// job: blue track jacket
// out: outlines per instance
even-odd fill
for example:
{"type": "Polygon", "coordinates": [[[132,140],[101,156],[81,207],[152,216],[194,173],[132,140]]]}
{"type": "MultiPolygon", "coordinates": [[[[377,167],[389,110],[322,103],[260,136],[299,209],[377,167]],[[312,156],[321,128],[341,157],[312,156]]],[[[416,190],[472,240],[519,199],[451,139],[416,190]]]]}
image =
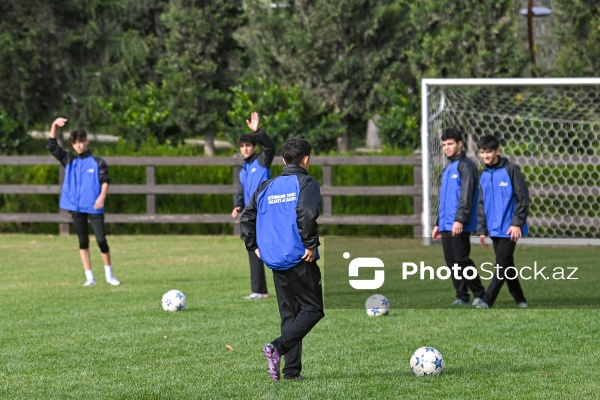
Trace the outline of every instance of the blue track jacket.
{"type": "Polygon", "coordinates": [[[478,235],[502,238],[509,238],[508,229],[512,226],[520,226],[523,236],[528,234],[527,218],[529,210],[529,192],[525,181],[518,166],[510,162],[505,157],[499,157],[498,163],[492,166],[486,165],[480,176],[480,196],[478,204],[478,235]]]}
{"type": "Polygon", "coordinates": [[[94,203],[100,194],[102,184],[110,182],[107,163],[101,158],[93,156],[90,149],[81,154],[76,155],[63,149],[58,144],[56,139],[49,138],[46,147],[65,168],[64,182],[62,188],[59,205],[61,209],[69,211],[92,214],[104,214],[104,209],[94,209],[94,203]]]}
{"type": "Polygon", "coordinates": [[[244,160],[244,164],[241,166],[239,174],[240,186],[234,200],[234,207],[244,208],[249,200],[260,184],[270,178],[270,169],[275,153],[276,146],[272,139],[267,135],[265,131],[261,129],[255,132],[256,137],[258,142],[261,146],[262,151],[253,155],[247,159],[244,160]]]}
{"type": "Polygon", "coordinates": [[[307,249],[317,248],[316,260],[320,257],[318,251],[319,241],[317,220],[320,211],[322,199],[318,182],[308,175],[307,171],[297,165],[286,165],[279,177],[264,182],[254,194],[243,211],[240,219],[241,233],[240,237],[244,240],[248,251],[253,251],[258,247],[260,251],[261,258],[267,267],[274,270],[285,270],[293,268],[303,262],[301,258],[307,249]]]}
{"type": "Polygon", "coordinates": [[[455,221],[463,223],[463,232],[474,232],[477,228],[477,216],[478,182],[479,173],[475,164],[472,160],[467,157],[465,152],[462,152],[449,158],[450,163],[447,165],[442,174],[442,181],[440,189],[439,210],[437,225],[440,231],[451,231],[455,221]]]}

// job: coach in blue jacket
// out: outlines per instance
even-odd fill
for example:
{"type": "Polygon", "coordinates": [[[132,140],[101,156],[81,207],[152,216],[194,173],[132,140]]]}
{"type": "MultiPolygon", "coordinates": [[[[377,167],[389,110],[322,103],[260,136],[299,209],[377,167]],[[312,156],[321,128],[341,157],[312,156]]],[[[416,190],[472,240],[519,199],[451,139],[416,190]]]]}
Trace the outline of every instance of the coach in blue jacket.
{"type": "Polygon", "coordinates": [[[281,149],[285,165],[280,176],[261,184],[244,209],[240,218],[241,236],[248,251],[254,251],[272,271],[281,321],[281,335],[262,349],[267,360],[269,374],[272,380],[280,380],[280,357],[285,355],[284,380],[303,378],[301,371],[302,340],[324,315],[321,273],[316,261],[320,258],[318,250],[319,241],[317,220],[321,206],[320,186],[314,178],[308,175],[311,147],[305,139],[289,139],[281,149]]]}
{"type": "Polygon", "coordinates": [[[477,228],[478,171],[474,162],[468,158],[463,150],[463,141],[461,133],[457,129],[449,128],[443,132],[441,137],[443,150],[448,157],[449,163],[442,173],[442,181],[440,189],[439,210],[438,219],[432,231],[432,236],[434,240],[442,239],[445,260],[449,269],[456,265],[459,269],[459,275],[451,274],[457,298],[452,304],[457,305],[469,304],[470,300],[468,289],[472,290],[474,297],[473,305],[477,306],[482,300],[485,290],[478,275],[473,279],[466,279],[462,276],[463,268],[470,266],[476,267],[470,256],[471,251],[470,236],[477,228]]]}

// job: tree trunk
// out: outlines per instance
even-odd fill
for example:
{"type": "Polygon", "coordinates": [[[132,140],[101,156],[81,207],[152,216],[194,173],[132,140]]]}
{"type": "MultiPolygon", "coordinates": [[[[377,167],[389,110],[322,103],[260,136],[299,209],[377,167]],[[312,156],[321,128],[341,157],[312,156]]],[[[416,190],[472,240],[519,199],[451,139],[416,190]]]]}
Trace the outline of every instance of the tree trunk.
{"type": "Polygon", "coordinates": [[[215,138],[216,134],[214,125],[210,125],[207,129],[205,133],[204,142],[204,155],[210,157],[214,156],[215,152],[215,138]]]}
{"type": "Polygon", "coordinates": [[[338,151],[343,152],[347,152],[349,147],[349,135],[347,131],[337,138],[337,145],[338,151]]]}

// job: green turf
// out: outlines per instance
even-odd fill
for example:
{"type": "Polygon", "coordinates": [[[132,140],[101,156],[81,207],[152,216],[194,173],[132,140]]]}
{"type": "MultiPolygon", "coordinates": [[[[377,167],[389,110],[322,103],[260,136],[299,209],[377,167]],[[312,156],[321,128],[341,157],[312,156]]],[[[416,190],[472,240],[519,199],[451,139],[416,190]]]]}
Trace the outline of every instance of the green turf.
{"type": "MultiPolygon", "coordinates": [[[[0,399],[390,399],[394,398],[491,399],[596,399],[600,390],[599,313],[597,309],[536,309],[534,291],[528,296],[533,308],[524,310],[509,308],[510,300],[505,287],[499,300],[502,309],[394,309],[389,317],[370,318],[361,310],[326,309],[326,316],[304,340],[304,381],[270,382],[260,348],[278,335],[279,320],[275,298],[249,302],[242,298],[249,293],[247,256],[239,239],[230,237],[166,236],[137,236],[109,237],[117,277],[123,282],[118,288],[103,284],[98,249],[92,250],[98,285],[84,289],[75,236],[0,235],[0,399]],[[437,378],[414,378],[407,365],[412,351],[423,345],[435,346],[444,355],[447,370],[437,378]],[[173,287],[185,292],[189,307],[181,313],[165,313],[159,305],[162,294],[173,287]]],[[[582,262],[595,259],[596,248],[544,248],[543,255],[559,258],[569,254],[582,262]]],[[[441,247],[418,250],[441,259],[441,247]]],[[[453,291],[448,280],[443,301],[452,301],[453,291]]],[[[577,295],[566,290],[558,295],[556,301],[577,295]]]]}

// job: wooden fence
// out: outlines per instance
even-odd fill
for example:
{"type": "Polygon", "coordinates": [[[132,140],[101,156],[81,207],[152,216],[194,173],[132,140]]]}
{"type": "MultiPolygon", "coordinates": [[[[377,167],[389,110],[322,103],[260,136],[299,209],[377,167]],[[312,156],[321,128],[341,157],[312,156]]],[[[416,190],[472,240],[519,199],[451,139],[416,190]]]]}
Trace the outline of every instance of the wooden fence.
{"type": "MultiPolygon", "coordinates": [[[[416,153],[412,156],[311,156],[311,165],[322,165],[322,183],[323,209],[318,221],[321,225],[404,225],[413,226],[414,237],[420,237],[422,233],[421,221],[422,203],[421,153],[416,153]],[[413,184],[409,186],[332,186],[332,167],[338,165],[386,165],[390,166],[407,165],[413,166],[413,184]],[[413,215],[333,215],[332,198],[335,196],[413,196],[413,215]]],[[[230,214],[156,214],[155,195],[170,194],[224,194],[235,195],[239,184],[239,170],[244,160],[237,157],[104,157],[109,166],[146,166],[146,183],[121,185],[110,184],[109,194],[144,194],[146,198],[146,214],[121,214],[107,213],[105,221],[109,223],[234,223],[234,234],[239,233],[239,220],[233,221],[230,214]],[[212,185],[190,184],[180,185],[156,184],[155,170],[156,166],[232,166],[233,185],[212,185]]],[[[59,223],[60,234],[68,234],[71,219],[68,213],[63,211],[58,213],[0,213],[0,223],[59,223]]],[[[0,183],[0,194],[59,194],[61,185],[25,185],[0,183]]],[[[0,156],[0,165],[56,165],[57,161],[51,156],[0,156]]],[[[59,169],[59,182],[63,182],[64,168],[59,169]]],[[[281,159],[277,156],[273,165],[282,165],[281,159]]]]}

